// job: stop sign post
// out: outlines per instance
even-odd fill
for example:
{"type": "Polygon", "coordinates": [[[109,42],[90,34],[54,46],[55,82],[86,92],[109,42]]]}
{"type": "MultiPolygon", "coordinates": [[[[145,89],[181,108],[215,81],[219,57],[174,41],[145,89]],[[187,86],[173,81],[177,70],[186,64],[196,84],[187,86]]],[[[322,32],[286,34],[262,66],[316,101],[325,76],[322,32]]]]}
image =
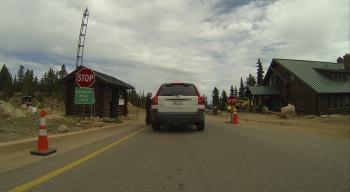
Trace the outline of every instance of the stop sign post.
{"type": "Polygon", "coordinates": [[[82,68],[76,75],[76,83],[79,87],[84,88],[84,87],[87,88],[91,86],[95,81],[95,75],[92,70],[87,68],[82,68]]]}
{"type": "Polygon", "coordinates": [[[234,120],[233,119],[233,111],[235,110],[236,98],[235,97],[231,95],[227,100],[227,102],[230,106],[231,110],[231,117],[230,121],[234,120]]]}

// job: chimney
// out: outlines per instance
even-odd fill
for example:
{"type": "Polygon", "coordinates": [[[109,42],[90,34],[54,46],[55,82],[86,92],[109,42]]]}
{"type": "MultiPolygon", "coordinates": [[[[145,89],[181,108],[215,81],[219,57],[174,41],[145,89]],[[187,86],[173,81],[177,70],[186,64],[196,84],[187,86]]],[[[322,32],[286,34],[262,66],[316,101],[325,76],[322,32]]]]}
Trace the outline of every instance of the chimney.
{"type": "Polygon", "coordinates": [[[344,69],[350,71],[350,54],[345,54],[344,59],[344,69]]]}

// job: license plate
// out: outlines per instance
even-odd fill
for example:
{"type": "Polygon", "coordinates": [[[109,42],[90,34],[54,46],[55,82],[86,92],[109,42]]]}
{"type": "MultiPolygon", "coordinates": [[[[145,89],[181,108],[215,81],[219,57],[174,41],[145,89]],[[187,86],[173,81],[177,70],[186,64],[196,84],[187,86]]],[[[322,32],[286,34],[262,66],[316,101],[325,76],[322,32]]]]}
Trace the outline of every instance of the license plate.
{"type": "Polygon", "coordinates": [[[182,105],[182,101],[180,100],[176,100],[172,103],[175,105],[182,105]]]}

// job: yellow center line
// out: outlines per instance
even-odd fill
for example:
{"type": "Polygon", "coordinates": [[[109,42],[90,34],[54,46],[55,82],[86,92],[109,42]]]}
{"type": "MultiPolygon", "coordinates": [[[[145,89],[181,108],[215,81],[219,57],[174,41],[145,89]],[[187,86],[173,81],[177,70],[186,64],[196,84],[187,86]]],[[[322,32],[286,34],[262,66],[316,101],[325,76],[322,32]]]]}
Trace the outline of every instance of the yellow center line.
{"type": "Polygon", "coordinates": [[[64,166],[49,173],[45,175],[28,182],[24,184],[9,190],[9,192],[21,192],[26,191],[32,188],[33,187],[43,183],[67,171],[95,157],[100,154],[116,145],[121,143],[140,133],[145,130],[146,130],[146,128],[142,128],[144,129],[139,130],[120,139],[100,149],[81,158],[64,166]]]}

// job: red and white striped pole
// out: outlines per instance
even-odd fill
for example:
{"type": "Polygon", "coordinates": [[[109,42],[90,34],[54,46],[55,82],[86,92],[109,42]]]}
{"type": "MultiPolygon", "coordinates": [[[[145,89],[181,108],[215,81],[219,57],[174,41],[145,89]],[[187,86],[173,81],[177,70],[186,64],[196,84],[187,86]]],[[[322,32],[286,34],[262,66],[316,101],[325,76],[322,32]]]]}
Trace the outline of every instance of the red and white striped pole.
{"type": "Polygon", "coordinates": [[[46,126],[46,122],[45,118],[46,114],[44,110],[43,109],[40,113],[39,132],[38,138],[37,149],[31,151],[31,154],[45,156],[53,153],[56,152],[56,149],[50,149],[48,143],[47,133],[46,126]]]}

